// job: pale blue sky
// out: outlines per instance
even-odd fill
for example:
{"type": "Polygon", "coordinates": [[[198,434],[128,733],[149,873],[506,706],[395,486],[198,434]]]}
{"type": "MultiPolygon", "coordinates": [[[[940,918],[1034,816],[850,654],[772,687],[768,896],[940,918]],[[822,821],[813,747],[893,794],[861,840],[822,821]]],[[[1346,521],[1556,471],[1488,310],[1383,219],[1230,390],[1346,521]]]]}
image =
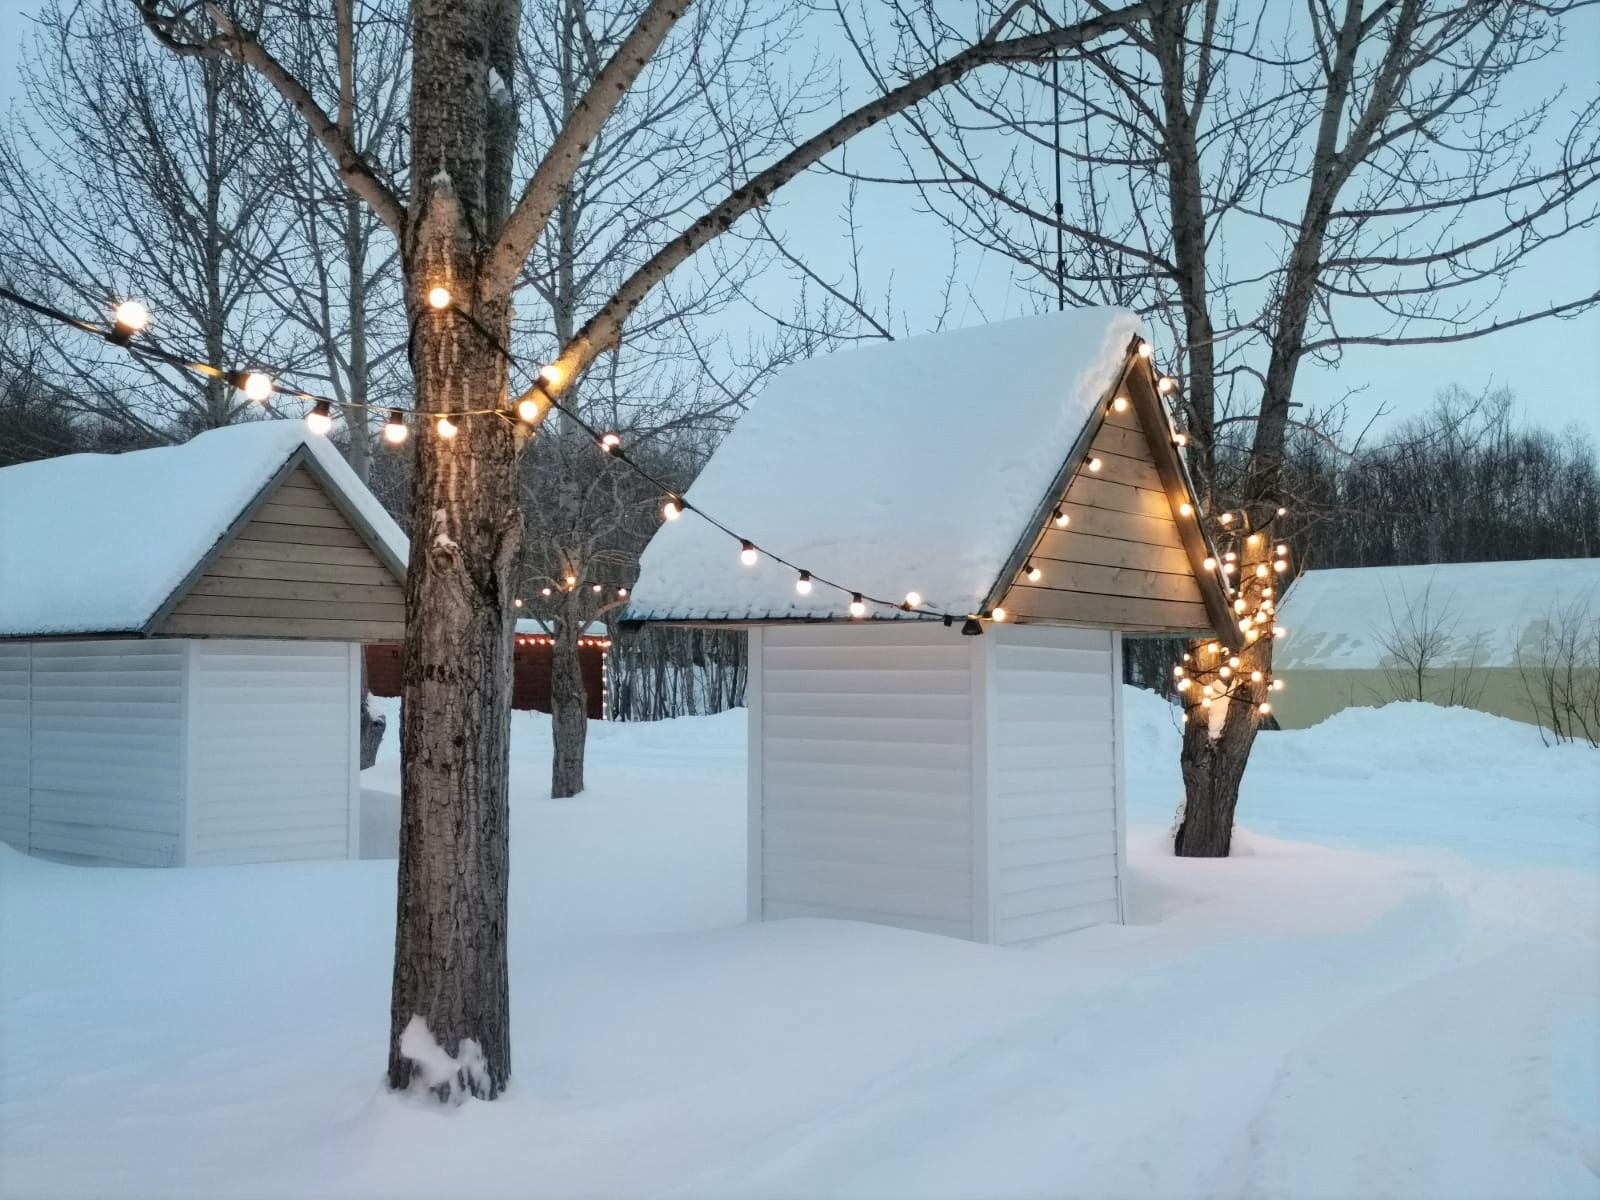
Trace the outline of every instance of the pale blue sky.
{"type": "MultiPolygon", "coordinates": [[[[1543,322],[1453,346],[1353,349],[1338,370],[1315,367],[1301,375],[1300,399],[1315,405],[1364,388],[1351,402],[1351,425],[1359,427],[1381,402],[1401,418],[1427,405],[1440,385],[1455,382],[1475,391],[1490,381],[1510,385],[1529,419],[1554,428],[1576,422],[1600,443],[1600,312],[1590,312],[1575,320],[1543,322]]],[[[939,221],[916,212],[910,189],[881,187],[862,190],[857,213],[867,247],[866,266],[879,292],[892,279],[905,324],[915,330],[935,317],[930,299],[942,285],[949,262],[949,236],[939,221]]],[[[1578,237],[1519,277],[1502,300],[1501,315],[1508,316],[1600,286],[1600,234],[1578,237]]],[[[786,197],[777,221],[794,236],[794,247],[822,262],[837,261],[839,184],[820,178],[798,184],[786,197]]],[[[1595,61],[1589,50],[1600,43],[1600,11],[1589,11],[1571,23],[1566,52],[1520,81],[1525,93],[1511,100],[1531,102],[1564,83],[1574,106],[1595,88],[1595,61]]],[[[1031,311],[1032,300],[1011,291],[1003,264],[984,262],[968,250],[963,256],[963,282],[970,295],[951,311],[949,324],[966,325],[1031,311]]],[[[35,0],[0,0],[0,101],[19,99],[15,62],[35,0]]],[[[862,170],[875,146],[870,140],[852,149],[852,164],[862,170]]]]}

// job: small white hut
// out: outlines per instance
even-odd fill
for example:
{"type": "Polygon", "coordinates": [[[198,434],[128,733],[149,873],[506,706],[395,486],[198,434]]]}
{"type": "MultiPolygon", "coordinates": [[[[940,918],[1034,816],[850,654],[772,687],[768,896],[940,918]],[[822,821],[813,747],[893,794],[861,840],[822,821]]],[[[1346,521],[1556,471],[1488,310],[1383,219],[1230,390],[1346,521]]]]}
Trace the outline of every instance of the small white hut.
{"type": "Polygon", "coordinates": [[[292,421],[269,421],[207,432],[180,446],[109,455],[76,455],[0,469],[0,839],[26,851],[79,862],[176,866],[358,855],[360,643],[401,639],[406,542],[398,527],[329,444],[292,421]]]}
{"type": "Polygon", "coordinates": [[[663,528],[645,552],[629,618],[689,624],[730,623],[749,627],[749,908],[752,920],[804,915],[868,920],[997,943],[1022,943],[1122,917],[1125,847],[1120,690],[1121,633],[1236,633],[1174,432],[1132,314],[1083,309],[852,350],[798,365],[775,380],[722,444],[685,498],[689,511],[663,528]],[[786,558],[742,565],[740,538],[786,558]],[[851,619],[854,593],[880,599],[851,619]],[[733,539],[700,515],[729,525],[733,539]],[[804,593],[799,568],[815,577],[804,593]]]}

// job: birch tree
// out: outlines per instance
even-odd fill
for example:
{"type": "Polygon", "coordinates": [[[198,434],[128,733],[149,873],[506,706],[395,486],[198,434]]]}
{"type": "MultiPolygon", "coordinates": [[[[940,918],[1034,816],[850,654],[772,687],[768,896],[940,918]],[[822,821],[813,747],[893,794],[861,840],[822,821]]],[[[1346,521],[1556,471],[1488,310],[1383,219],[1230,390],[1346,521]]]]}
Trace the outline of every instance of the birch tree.
{"type": "Polygon", "coordinates": [[[426,422],[416,452],[402,716],[402,808],[389,1081],[394,1089],[426,1088],[441,1099],[498,1096],[511,1073],[506,963],[507,777],[515,570],[523,531],[515,480],[519,446],[595,359],[618,348],[630,318],[673,272],[804,171],[856,136],[984,66],[1045,56],[1088,44],[1162,7],[1158,0],[1021,36],[997,27],[814,132],[678,223],[639,231],[638,265],[598,303],[537,376],[511,377],[512,292],[581,164],[616,109],[690,8],[690,0],[640,2],[626,34],[559,128],[554,129],[519,187],[512,178],[520,107],[507,82],[515,78],[521,5],[515,0],[414,0],[410,12],[409,178],[389,180],[360,154],[330,115],[331,102],[286,67],[272,26],[293,15],[254,5],[248,17],[225,0],[197,5],[136,0],[152,33],[174,53],[242,62],[283,96],[334,161],[339,177],[381,220],[400,245],[416,407],[426,422]],[[434,436],[433,415],[453,414],[454,437],[434,436]],[[437,288],[448,304],[428,303],[437,288]]]}
{"type": "MultiPolygon", "coordinates": [[[[1525,267],[1556,264],[1561,245],[1600,221],[1600,103],[1593,94],[1512,105],[1506,84],[1535,72],[1562,44],[1564,19],[1584,4],[1514,0],[1314,0],[1303,7],[1210,3],[1163,6],[1128,29],[1126,41],[1090,48],[1052,73],[1021,65],[966,81],[912,116],[899,140],[909,183],[964,236],[1013,264],[1017,283],[1035,291],[1038,303],[1110,303],[1138,308],[1165,330],[1191,462],[1224,537],[1247,526],[1275,544],[1289,433],[1324,436],[1295,400],[1304,367],[1337,364],[1347,347],[1449,344],[1584,311],[1600,301],[1593,272],[1549,271],[1545,299],[1507,312],[1505,287],[1525,267]],[[1056,171],[1063,173],[1063,205],[1055,207],[1056,171]]],[[[1175,848],[1180,855],[1227,855],[1240,784],[1267,695],[1272,637],[1242,648],[1243,671],[1262,675],[1217,717],[1187,721],[1182,757],[1186,796],[1175,848]]],[[[898,28],[916,31],[925,0],[901,0],[898,28]]],[[[1043,2],[1005,6],[1017,21],[1042,20],[1043,2]]]]}

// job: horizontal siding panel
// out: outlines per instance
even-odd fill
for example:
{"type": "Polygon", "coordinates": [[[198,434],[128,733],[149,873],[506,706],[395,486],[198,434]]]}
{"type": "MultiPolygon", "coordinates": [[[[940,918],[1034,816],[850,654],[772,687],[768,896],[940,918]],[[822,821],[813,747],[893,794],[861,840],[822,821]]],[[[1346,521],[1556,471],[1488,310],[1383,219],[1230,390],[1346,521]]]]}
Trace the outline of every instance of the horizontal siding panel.
{"type": "Polygon", "coordinates": [[[177,837],[173,836],[164,845],[143,845],[120,839],[112,843],[82,836],[81,827],[36,826],[30,830],[30,852],[67,856],[99,863],[113,863],[136,866],[162,867],[175,865],[178,861],[177,837]]]}
{"type": "Polygon", "coordinates": [[[1098,788],[1084,786],[1081,780],[1074,776],[1069,781],[1060,774],[1040,772],[1027,774],[1008,772],[999,777],[1000,798],[999,812],[1003,819],[1037,817],[1113,810],[1114,806],[1114,788],[1110,783],[1098,788]]]}
{"type": "Polygon", "coordinates": [[[275,810],[262,805],[253,818],[238,817],[221,820],[206,817],[196,819],[195,833],[208,850],[225,850],[250,847],[263,848],[306,843],[344,843],[348,826],[341,802],[337,813],[329,816],[326,805],[320,812],[275,810]]]}
{"type": "Polygon", "coordinates": [[[189,594],[193,596],[227,597],[257,599],[292,600],[328,605],[350,605],[362,612],[375,605],[403,605],[403,592],[392,578],[377,584],[363,584],[344,582],[288,580],[276,578],[242,578],[208,575],[195,582],[189,594]]]}
{"type": "Polygon", "coordinates": [[[839,831],[804,833],[770,829],[763,832],[763,850],[768,857],[782,857],[791,861],[871,863],[878,866],[924,868],[946,871],[970,872],[971,858],[967,842],[943,841],[935,843],[924,840],[900,838],[866,838],[839,831]]]}
{"type": "Polygon", "coordinates": [[[1210,627],[1204,603],[1154,599],[1114,597],[1085,593],[1038,588],[1019,583],[1008,591],[1004,604],[1017,616],[1078,622],[1118,629],[1134,623],[1153,628],[1167,628],[1179,632],[1208,631],[1210,627]]]}
{"type": "Polygon", "coordinates": [[[163,627],[164,633],[173,636],[233,638],[256,637],[267,639],[304,638],[395,644],[404,638],[403,621],[381,621],[293,618],[278,618],[174,614],[163,627]]]}
{"type": "Polygon", "coordinates": [[[1163,491],[1133,487],[1099,478],[1085,470],[1073,481],[1066,494],[1067,501],[1073,504],[1141,516],[1173,523],[1172,507],[1163,491]]]}
{"type": "Polygon", "coordinates": [[[1088,903],[1071,908],[1010,918],[999,921],[1000,938],[1005,944],[1018,945],[1067,933],[1101,923],[1116,923],[1118,919],[1118,906],[1116,898],[1088,903]]]}
{"type": "Polygon", "coordinates": [[[1038,914],[1058,912],[1101,901],[1116,901],[1116,882],[1114,874],[1051,886],[1004,892],[996,900],[996,915],[1002,921],[1038,914]]]}
{"type": "Polygon", "coordinates": [[[1032,555],[1042,566],[1049,562],[1077,563],[1178,574],[1193,573],[1193,565],[1180,545],[1152,545],[1142,542],[1098,536],[1068,528],[1063,529],[1052,525],[1042,536],[1032,555]]]}
{"type": "Polygon", "coordinates": [[[298,581],[342,585],[391,586],[398,590],[399,584],[394,575],[383,565],[369,565],[371,561],[363,551],[356,563],[284,561],[248,556],[230,552],[215,560],[208,569],[206,579],[298,581]]]}
{"type": "Polygon", "coordinates": [[[34,787],[35,819],[62,826],[71,825],[139,832],[171,837],[177,827],[180,807],[176,793],[149,795],[128,791],[105,794],[93,794],[65,789],[65,781],[52,779],[46,787],[34,787]]]}
{"type": "Polygon", "coordinates": [[[782,763],[781,771],[774,770],[771,761],[767,763],[766,779],[781,779],[784,783],[809,788],[839,787],[912,794],[928,793],[966,797],[970,794],[970,772],[964,769],[940,769],[923,767],[885,766],[796,760],[782,763]]]}
{"type": "Polygon", "coordinates": [[[850,920],[893,925],[917,931],[961,938],[970,937],[971,929],[970,919],[944,920],[917,915],[900,914],[871,909],[853,908],[836,904],[819,904],[797,903],[768,899],[763,908],[763,918],[771,920],[790,918],[818,918],[850,920]]]}
{"type": "Polygon", "coordinates": [[[1142,429],[1135,429],[1106,422],[1096,433],[1091,443],[1092,451],[1118,454],[1125,457],[1139,459],[1153,464],[1149,444],[1142,429]]]}
{"type": "Polygon", "coordinates": [[[918,768],[938,770],[966,770],[972,754],[967,744],[943,745],[932,743],[909,744],[896,741],[850,742],[818,738],[774,737],[766,739],[764,755],[767,764],[775,767],[791,762],[806,764],[824,762],[840,766],[863,766],[875,768],[918,768]]]}
{"type": "Polygon", "coordinates": [[[921,673],[930,670],[967,672],[972,654],[965,644],[953,641],[943,646],[916,645],[806,646],[762,648],[764,670],[785,673],[790,669],[838,671],[867,670],[904,673],[899,685],[902,690],[913,690],[921,673]]]}
{"type": "Polygon", "coordinates": [[[1106,646],[1068,649],[1045,649],[1031,646],[1002,644],[995,649],[996,688],[1004,692],[1043,690],[1075,691],[1081,694],[1105,694],[1109,691],[1110,651],[1106,646]]]}
{"type": "Polygon", "coordinates": [[[191,591],[174,610],[174,615],[191,616],[257,616],[277,618],[327,618],[370,621],[404,621],[404,607],[396,589],[394,601],[334,607],[325,601],[316,599],[288,599],[254,596],[212,595],[191,591]],[[339,617],[340,613],[360,614],[355,617],[339,617]]]}
{"type": "Polygon", "coordinates": [[[312,506],[282,502],[275,498],[258,509],[246,532],[253,532],[256,522],[284,525],[338,529],[350,529],[349,524],[343,516],[330,505],[312,506]]]}
{"type": "Polygon", "coordinates": [[[936,894],[953,901],[959,912],[966,912],[970,901],[971,877],[965,865],[952,869],[841,859],[822,860],[769,852],[764,865],[767,895],[793,895],[796,889],[820,886],[834,895],[834,885],[909,895],[914,909],[920,896],[936,894]]]}
{"type": "Polygon", "coordinates": [[[968,694],[941,696],[911,695],[875,695],[769,692],[763,697],[764,713],[768,720],[779,717],[824,717],[858,719],[891,717],[896,719],[954,721],[964,724],[970,719],[970,699],[968,694]]]}
{"type": "Polygon", "coordinates": [[[309,526],[298,523],[287,523],[258,519],[251,522],[241,533],[241,537],[251,542],[285,543],[342,547],[370,552],[366,543],[358,533],[347,526],[340,528],[309,526]]]}
{"type": "Polygon", "coordinates": [[[277,540],[260,540],[250,537],[251,531],[248,527],[240,536],[228,545],[223,557],[235,560],[270,561],[339,565],[371,569],[373,563],[381,563],[367,545],[357,537],[351,544],[329,546],[277,540]]]}
{"type": "Polygon", "coordinates": [[[1073,836],[997,845],[995,849],[994,864],[999,869],[1028,866],[1048,862],[1062,862],[1116,853],[1116,834],[1112,829],[1098,832],[1073,836]]]}
{"type": "Polygon", "coordinates": [[[964,819],[956,820],[892,817],[858,813],[824,813],[802,810],[768,809],[764,823],[764,833],[776,837],[789,834],[811,837],[890,841],[938,846],[968,846],[971,823],[964,819]]]}
{"type": "Polygon", "coordinates": [[[1147,544],[1153,546],[1183,549],[1177,526],[1171,517],[1156,517],[1120,512],[1073,502],[1069,500],[1063,507],[1070,524],[1064,528],[1095,536],[1147,544]]]}
{"type": "Polygon", "coordinates": [[[955,820],[966,820],[970,809],[968,796],[920,791],[904,792],[855,787],[805,787],[785,778],[765,785],[766,802],[774,808],[801,811],[856,813],[870,812],[882,815],[955,820]]]}
{"type": "MultiPolygon", "coordinates": [[[[1066,715],[1051,720],[1045,704],[1032,703],[1025,705],[996,705],[1002,713],[996,728],[995,748],[1003,753],[1011,749],[1037,746],[1056,747],[1092,752],[1095,748],[1110,744],[1114,729],[1111,715],[1108,711],[1096,716],[1082,718],[1066,715]]],[[[1100,703],[1103,709],[1111,706],[1108,698],[1100,703]]]]}
{"type": "Polygon", "coordinates": [[[764,895],[768,903],[804,905],[823,905],[875,912],[891,918],[917,917],[962,924],[970,929],[970,894],[952,895],[920,889],[904,891],[889,887],[800,879],[786,877],[780,881],[768,877],[764,882],[764,895]]]}
{"type": "Polygon", "coordinates": [[[1050,563],[1041,561],[1034,564],[1042,577],[1031,584],[1042,590],[1058,590],[1134,598],[1161,599],[1202,603],[1199,586],[1193,575],[1186,569],[1183,574],[1075,563],[1050,563]]]}
{"type": "Polygon", "coordinates": [[[861,717],[849,716],[814,716],[798,717],[768,713],[765,718],[766,735],[769,741],[827,741],[885,743],[903,746],[914,745],[948,746],[952,741],[965,742],[968,727],[967,720],[932,720],[923,718],[886,716],[861,717]]]}
{"type": "Polygon", "coordinates": [[[1104,809],[1089,812],[1061,813],[1039,816],[1001,817],[998,824],[998,840],[1000,845],[1063,839],[1091,833],[1115,832],[1115,810],[1108,804],[1104,809]]]}
{"type": "Polygon", "coordinates": [[[960,637],[940,623],[923,620],[889,620],[878,622],[853,622],[777,625],[763,629],[763,655],[768,650],[794,647],[825,648],[829,647],[860,648],[872,646],[906,646],[910,645],[949,646],[960,637]]]}
{"type": "Polygon", "coordinates": [[[1100,855],[1068,860],[1058,860],[1016,867],[1005,873],[1000,890],[1001,894],[1057,888],[1092,880],[1115,880],[1118,868],[1114,852],[1100,855]]]}
{"type": "Polygon", "coordinates": [[[970,690],[970,673],[967,669],[918,671],[914,674],[854,669],[818,670],[789,669],[779,672],[767,672],[765,685],[769,693],[814,693],[878,695],[890,698],[904,694],[969,696],[970,690]]]}
{"type": "Polygon", "coordinates": [[[1101,462],[1100,470],[1089,477],[1098,480],[1122,484],[1163,494],[1165,489],[1153,460],[1146,455],[1142,458],[1119,453],[1097,437],[1091,447],[1092,457],[1098,457],[1101,462]]]}

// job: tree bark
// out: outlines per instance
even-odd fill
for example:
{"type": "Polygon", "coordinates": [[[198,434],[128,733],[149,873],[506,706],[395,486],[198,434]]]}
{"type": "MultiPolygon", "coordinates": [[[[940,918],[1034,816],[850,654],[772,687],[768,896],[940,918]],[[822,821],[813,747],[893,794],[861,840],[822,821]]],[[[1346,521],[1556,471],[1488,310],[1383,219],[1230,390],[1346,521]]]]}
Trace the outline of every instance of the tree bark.
{"type": "Polygon", "coordinates": [[[578,650],[578,641],[584,630],[581,613],[574,611],[581,602],[581,596],[569,594],[568,601],[554,618],[551,669],[551,703],[553,750],[551,798],[563,798],[577,795],[583,790],[587,724],[586,694],[578,650]]]}

